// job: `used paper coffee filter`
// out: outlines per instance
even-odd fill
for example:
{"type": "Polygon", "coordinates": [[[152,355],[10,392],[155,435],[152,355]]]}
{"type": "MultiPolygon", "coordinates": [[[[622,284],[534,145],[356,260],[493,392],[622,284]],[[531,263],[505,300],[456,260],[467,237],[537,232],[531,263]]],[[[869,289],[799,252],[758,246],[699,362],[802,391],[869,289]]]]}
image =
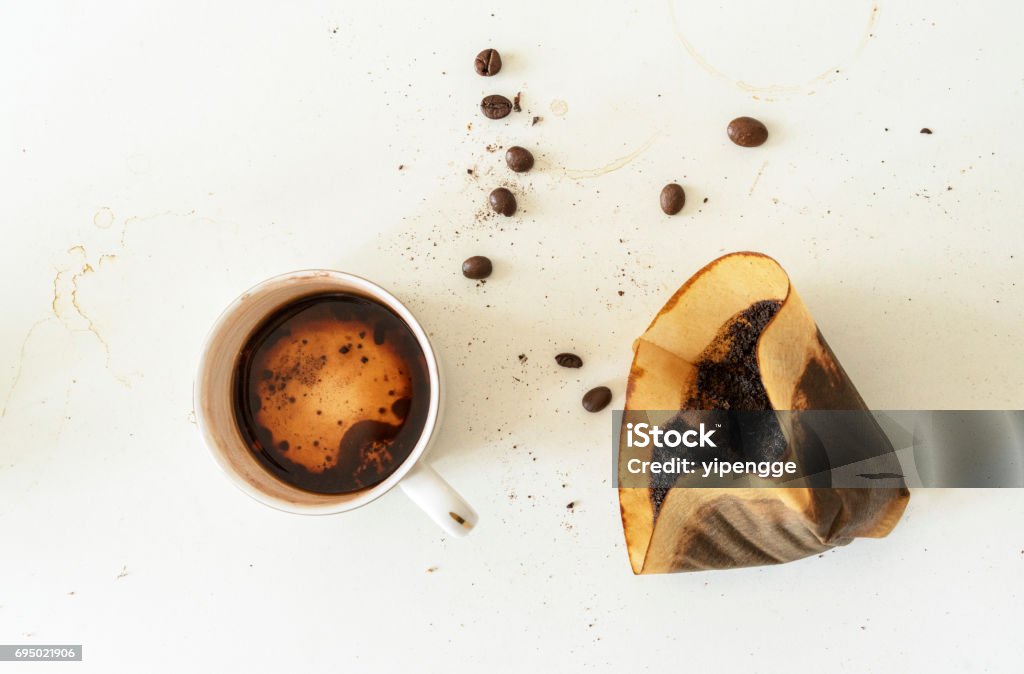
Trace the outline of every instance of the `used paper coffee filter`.
{"type": "MultiPolygon", "coordinates": [[[[877,434],[867,433],[872,441],[891,446],[866,412],[867,407],[824,339],[782,267],[774,259],[758,253],[739,252],[714,260],[691,278],[668,301],[633,347],[635,353],[629,377],[625,408],[627,416],[649,410],[717,409],[715,370],[707,365],[726,358],[735,341],[748,338],[749,380],[741,402],[732,401],[736,410],[759,396],[766,410],[862,410],[877,434]]],[[[657,488],[619,488],[623,527],[633,573],[642,574],[733,568],[789,562],[846,544],[858,537],[884,537],[895,527],[910,497],[906,488],[657,488]]]]}

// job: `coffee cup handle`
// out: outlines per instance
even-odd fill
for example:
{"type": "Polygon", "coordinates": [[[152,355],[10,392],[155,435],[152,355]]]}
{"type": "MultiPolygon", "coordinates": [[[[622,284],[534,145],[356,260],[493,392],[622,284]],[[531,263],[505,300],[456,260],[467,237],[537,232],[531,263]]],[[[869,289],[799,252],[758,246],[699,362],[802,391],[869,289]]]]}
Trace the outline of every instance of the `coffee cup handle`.
{"type": "Polygon", "coordinates": [[[430,518],[448,534],[458,537],[465,536],[474,528],[478,520],[478,516],[471,506],[439,475],[432,468],[421,461],[416,464],[403,478],[399,484],[412,501],[418,505],[430,518]]]}

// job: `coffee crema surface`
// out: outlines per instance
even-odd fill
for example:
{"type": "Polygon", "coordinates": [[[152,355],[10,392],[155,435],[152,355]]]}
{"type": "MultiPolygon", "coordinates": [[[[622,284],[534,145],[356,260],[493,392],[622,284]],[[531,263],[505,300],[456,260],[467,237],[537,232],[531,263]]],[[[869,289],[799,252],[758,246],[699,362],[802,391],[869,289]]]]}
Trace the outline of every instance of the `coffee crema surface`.
{"type": "Polygon", "coordinates": [[[414,450],[426,423],[430,400],[430,386],[425,356],[412,330],[397,314],[375,301],[352,294],[333,293],[314,295],[291,302],[268,317],[249,338],[237,361],[234,377],[234,413],[240,432],[256,458],[266,470],[289,485],[315,493],[336,494],[355,492],[377,485],[395,471],[414,450]]]}

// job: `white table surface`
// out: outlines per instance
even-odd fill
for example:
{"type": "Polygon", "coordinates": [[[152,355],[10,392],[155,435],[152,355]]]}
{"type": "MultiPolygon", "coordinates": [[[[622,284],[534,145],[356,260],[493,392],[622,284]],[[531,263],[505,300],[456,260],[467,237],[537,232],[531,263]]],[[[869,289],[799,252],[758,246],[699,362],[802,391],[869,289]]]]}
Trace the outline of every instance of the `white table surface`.
{"type": "Polygon", "coordinates": [[[674,289],[708,260],[738,248],[765,251],[782,262],[865,399],[876,408],[1020,408],[1024,403],[1024,200],[1021,4],[1012,2],[750,3],[562,3],[436,3],[10,3],[0,24],[0,297],[0,643],[83,643],[86,661],[53,671],[510,671],[1019,671],[1024,603],[1024,494],[1014,490],[917,492],[894,534],[781,567],[636,579],[629,571],[610,474],[610,412],[588,415],[578,405],[583,390],[607,383],[621,407],[633,340],[674,289]],[[282,514],[256,503],[229,485],[203,447],[192,416],[192,378],[203,337],[222,307],[250,285],[277,273],[313,266],[344,270],[373,278],[404,298],[427,326],[449,369],[449,408],[434,465],[478,508],[482,524],[467,540],[448,540],[399,492],[347,515],[313,518],[282,514]],[[765,120],[771,140],[754,151],[729,144],[723,126],[741,113],[765,120]],[[483,94],[519,92],[525,110],[502,121],[485,120],[476,107],[483,94]],[[488,191],[511,184],[522,205],[513,219],[482,218],[488,191]],[[460,277],[460,261],[473,253],[492,256],[497,271],[483,288],[460,277]],[[524,177],[510,174],[496,145],[534,148],[538,166],[524,177]],[[688,207],[673,219],[658,211],[659,188],[674,179],[687,188],[688,207]],[[506,65],[494,79],[476,76],[471,60],[485,46],[499,47],[506,65]],[[583,370],[558,369],[551,356],[566,349],[584,356],[583,370]]]}

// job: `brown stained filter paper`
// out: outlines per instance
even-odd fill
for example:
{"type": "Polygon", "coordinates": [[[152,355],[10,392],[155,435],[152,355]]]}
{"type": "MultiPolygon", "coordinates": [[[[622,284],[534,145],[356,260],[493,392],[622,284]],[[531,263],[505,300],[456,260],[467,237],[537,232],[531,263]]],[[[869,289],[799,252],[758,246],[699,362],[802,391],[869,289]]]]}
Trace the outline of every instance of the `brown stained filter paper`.
{"type": "MultiPolygon", "coordinates": [[[[625,411],[686,409],[695,397],[697,366],[727,324],[756,303],[770,301],[782,303],[755,343],[761,383],[773,410],[868,410],[865,404],[820,333],[806,306],[793,288],[786,273],[776,261],[759,253],[739,252],[714,260],[691,278],[668,301],[633,347],[634,356],[627,387],[625,411]]],[[[906,488],[875,489],[798,487],[762,489],[673,488],[655,495],[650,488],[619,488],[624,533],[633,572],[644,574],[734,568],[789,562],[846,544],[858,537],[884,537],[897,525],[910,497],[906,488]]],[[[871,420],[876,432],[867,434],[871,442],[889,443],[871,420]]]]}

